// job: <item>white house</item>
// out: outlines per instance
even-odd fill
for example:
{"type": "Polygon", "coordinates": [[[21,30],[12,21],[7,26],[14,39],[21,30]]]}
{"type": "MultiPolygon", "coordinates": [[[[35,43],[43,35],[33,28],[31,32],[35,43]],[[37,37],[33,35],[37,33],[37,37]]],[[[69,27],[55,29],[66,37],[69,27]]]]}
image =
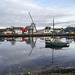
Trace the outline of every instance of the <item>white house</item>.
{"type": "Polygon", "coordinates": [[[54,30],[50,28],[52,27],[45,27],[44,32],[45,33],[52,33],[53,31],[54,30]]]}
{"type": "Polygon", "coordinates": [[[13,27],[13,30],[15,34],[22,34],[22,31],[23,27],[13,27]]]}
{"type": "Polygon", "coordinates": [[[9,27],[11,28],[6,28],[6,29],[4,33],[7,34],[22,34],[22,31],[23,27],[9,27]]]}

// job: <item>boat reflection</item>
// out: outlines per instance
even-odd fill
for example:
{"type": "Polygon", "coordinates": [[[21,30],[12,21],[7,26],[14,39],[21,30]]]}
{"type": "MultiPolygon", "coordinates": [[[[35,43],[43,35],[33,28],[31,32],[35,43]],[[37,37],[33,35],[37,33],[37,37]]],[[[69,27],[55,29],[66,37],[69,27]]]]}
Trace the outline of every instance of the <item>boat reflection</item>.
{"type": "MultiPolygon", "coordinates": [[[[54,62],[54,51],[58,50],[67,50],[69,46],[70,45],[66,46],[68,45],[65,46],[61,45],[62,46],[58,45],[59,46],[55,45],[59,43],[57,43],[53,46],[51,45],[47,45],[49,44],[45,43],[45,48],[50,48],[52,51],[52,63],[49,69],[46,70],[39,74],[39,75],[42,74],[48,75],[46,74],[55,75],[66,75],[64,74],[68,75],[70,73],[67,73],[71,71],[71,67],[69,70],[69,68],[65,69],[63,65],[56,65],[54,62]],[[65,49],[65,48],[66,48],[67,49],[65,49]]],[[[50,41],[49,39],[48,43],[50,41]]],[[[47,42],[46,40],[45,42],[47,42]]]]}
{"type": "Polygon", "coordinates": [[[50,48],[56,50],[67,50],[62,48],[66,48],[70,46],[64,47],[53,47],[45,46],[45,48],[50,48]]]}

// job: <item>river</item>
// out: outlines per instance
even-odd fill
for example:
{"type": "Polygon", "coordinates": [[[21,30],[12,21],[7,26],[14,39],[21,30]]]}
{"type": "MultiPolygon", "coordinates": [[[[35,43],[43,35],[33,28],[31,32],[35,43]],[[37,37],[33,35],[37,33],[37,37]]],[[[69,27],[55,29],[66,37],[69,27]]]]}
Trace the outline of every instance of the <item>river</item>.
{"type": "Polygon", "coordinates": [[[73,36],[69,36],[71,37],[55,37],[57,38],[64,42],[68,42],[69,43],[69,47],[56,48],[52,49],[54,48],[46,48],[45,45],[45,40],[50,40],[53,38],[51,37],[19,37],[17,38],[13,37],[3,38],[5,37],[0,37],[0,75],[22,75],[26,73],[32,73],[32,74],[44,72],[52,72],[64,69],[67,70],[72,69],[70,70],[74,70],[75,68],[75,37],[73,36]]]}

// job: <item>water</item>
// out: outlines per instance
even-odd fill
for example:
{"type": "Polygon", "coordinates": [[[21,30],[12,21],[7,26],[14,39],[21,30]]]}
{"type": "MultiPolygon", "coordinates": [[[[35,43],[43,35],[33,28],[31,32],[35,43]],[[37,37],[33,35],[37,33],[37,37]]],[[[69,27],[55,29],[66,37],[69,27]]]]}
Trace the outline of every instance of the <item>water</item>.
{"type": "Polygon", "coordinates": [[[69,47],[59,48],[54,49],[50,48],[46,48],[45,45],[45,40],[53,39],[50,37],[27,37],[21,38],[23,37],[14,38],[16,37],[10,38],[4,38],[0,37],[0,75],[24,75],[21,73],[25,73],[24,74],[29,72],[30,73],[34,73],[32,74],[36,73],[47,72],[51,72],[64,69],[68,70],[69,69],[74,70],[75,68],[75,40],[73,36],[69,37],[56,37],[58,38],[65,42],[69,42],[71,44],[69,44],[70,46],[69,47]]]}

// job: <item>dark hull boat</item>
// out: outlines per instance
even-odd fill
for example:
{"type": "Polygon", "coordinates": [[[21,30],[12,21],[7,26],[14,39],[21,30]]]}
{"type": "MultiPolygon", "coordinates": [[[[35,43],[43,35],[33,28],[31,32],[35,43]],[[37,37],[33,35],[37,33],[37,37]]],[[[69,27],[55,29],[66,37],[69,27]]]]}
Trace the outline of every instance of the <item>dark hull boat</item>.
{"type": "Polygon", "coordinates": [[[48,47],[68,47],[69,45],[69,43],[60,41],[59,39],[54,39],[54,17],[53,19],[53,40],[51,41],[46,41],[45,43],[47,48],[48,47]]]}
{"type": "Polygon", "coordinates": [[[45,42],[45,46],[48,47],[68,47],[69,45],[69,43],[59,42],[47,42],[49,41],[45,42]]]}

